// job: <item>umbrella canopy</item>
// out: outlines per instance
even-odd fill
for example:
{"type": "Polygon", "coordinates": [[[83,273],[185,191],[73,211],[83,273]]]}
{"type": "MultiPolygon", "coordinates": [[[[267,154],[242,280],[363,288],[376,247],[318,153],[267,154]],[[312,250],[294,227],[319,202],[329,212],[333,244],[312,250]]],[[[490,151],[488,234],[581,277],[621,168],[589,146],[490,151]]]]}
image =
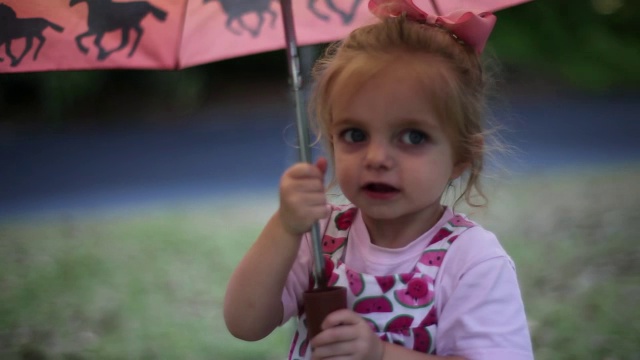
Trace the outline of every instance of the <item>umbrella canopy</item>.
{"type": "MultiPolygon", "coordinates": [[[[122,68],[135,69],[179,69],[214,61],[284,48],[285,42],[280,3],[276,0],[3,0],[0,4],[0,72],[10,72],[122,68]]],[[[368,10],[366,0],[297,0],[292,4],[298,45],[329,42],[343,37],[354,28],[372,21],[373,17],[368,10]]]]}

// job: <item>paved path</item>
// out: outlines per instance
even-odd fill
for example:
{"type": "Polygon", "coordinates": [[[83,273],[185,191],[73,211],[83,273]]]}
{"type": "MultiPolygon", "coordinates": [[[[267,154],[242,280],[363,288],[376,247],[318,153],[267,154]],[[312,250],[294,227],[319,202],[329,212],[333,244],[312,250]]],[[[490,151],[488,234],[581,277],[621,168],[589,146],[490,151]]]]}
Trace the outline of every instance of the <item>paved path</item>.
{"type": "MultiPolygon", "coordinates": [[[[0,217],[55,211],[199,198],[256,191],[275,191],[281,172],[296,159],[293,111],[285,96],[276,101],[218,105],[182,122],[182,126],[133,127],[32,134],[0,134],[0,217]]],[[[606,97],[574,96],[511,99],[511,110],[497,109],[497,117],[510,131],[503,134],[507,141],[518,147],[518,160],[509,159],[506,164],[518,172],[540,171],[566,166],[588,166],[612,163],[640,163],[640,93],[606,97]]]]}

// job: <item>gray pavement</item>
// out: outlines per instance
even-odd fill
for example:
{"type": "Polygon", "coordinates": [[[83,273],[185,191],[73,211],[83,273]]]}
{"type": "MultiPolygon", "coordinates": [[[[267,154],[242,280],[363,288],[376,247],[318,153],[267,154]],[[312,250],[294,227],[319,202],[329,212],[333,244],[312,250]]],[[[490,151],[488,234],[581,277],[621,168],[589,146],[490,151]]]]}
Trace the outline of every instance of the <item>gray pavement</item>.
{"type": "MultiPolygon", "coordinates": [[[[133,120],[131,126],[58,132],[0,133],[0,219],[42,213],[167,202],[264,191],[276,191],[279,177],[284,169],[296,159],[293,106],[285,94],[272,94],[262,100],[240,98],[215,105],[172,125],[142,125],[133,120]]],[[[504,163],[518,174],[566,167],[595,166],[609,164],[640,164],[640,93],[625,93],[613,95],[544,95],[520,97],[515,94],[509,99],[510,107],[494,106],[497,119],[508,131],[503,132],[504,139],[518,149],[515,158],[504,159],[504,163]]]]}

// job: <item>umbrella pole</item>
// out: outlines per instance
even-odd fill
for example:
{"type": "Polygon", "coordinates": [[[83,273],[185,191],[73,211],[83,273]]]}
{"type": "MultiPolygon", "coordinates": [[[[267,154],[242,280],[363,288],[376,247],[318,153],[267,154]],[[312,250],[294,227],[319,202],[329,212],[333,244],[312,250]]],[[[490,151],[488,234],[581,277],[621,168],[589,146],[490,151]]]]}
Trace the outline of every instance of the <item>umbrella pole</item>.
{"type": "MultiPolygon", "coordinates": [[[[296,111],[296,122],[298,139],[299,155],[300,162],[312,163],[309,136],[309,128],[306,113],[306,109],[302,89],[302,78],[300,70],[300,63],[293,19],[292,0],[280,0],[283,18],[286,46],[286,50],[289,67],[290,85],[292,86],[295,99],[296,111]]],[[[311,231],[313,258],[313,273],[316,283],[319,288],[325,288],[327,284],[327,280],[324,272],[325,264],[322,249],[320,235],[320,227],[318,221],[312,225],[311,231]]]]}

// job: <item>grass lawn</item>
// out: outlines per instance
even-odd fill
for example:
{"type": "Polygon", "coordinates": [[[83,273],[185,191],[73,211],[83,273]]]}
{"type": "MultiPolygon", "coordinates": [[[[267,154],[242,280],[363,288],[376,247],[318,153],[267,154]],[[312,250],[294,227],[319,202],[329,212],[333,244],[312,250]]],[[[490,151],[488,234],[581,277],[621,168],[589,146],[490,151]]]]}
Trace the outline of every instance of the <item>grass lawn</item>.
{"type": "MultiPolygon", "coordinates": [[[[286,357],[291,327],[286,326],[260,342],[249,343],[236,340],[227,333],[222,320],[222,299],[227,280],[234,266],[252,242],[276,205],[275,195],[248,200],[229,198],[196,204],[182,204],[146,209],[88,214],[60,214],[28,219],[13,219],[0,222],[0,359],[282,359],[286,357]]],[[[514,178],[488,188],[492,203],[487,210],[477,211],[474,217],[497,234],[516,262],[530,324],[537,359],[592,359],[607,360],[640,359],[640,244],[637,237],[640,232],[640,166],[625,168],[571,171],[514,178]]]]}

